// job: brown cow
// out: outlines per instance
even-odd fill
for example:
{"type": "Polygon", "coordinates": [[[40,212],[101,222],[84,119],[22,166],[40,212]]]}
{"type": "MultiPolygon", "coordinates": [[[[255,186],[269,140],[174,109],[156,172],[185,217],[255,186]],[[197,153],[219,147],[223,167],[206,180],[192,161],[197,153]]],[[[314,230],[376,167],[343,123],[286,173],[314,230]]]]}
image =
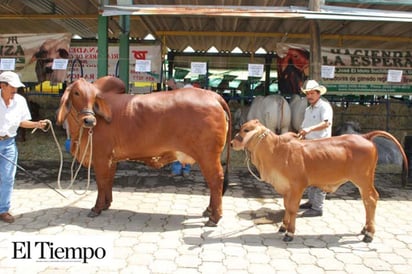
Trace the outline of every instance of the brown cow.
{"type": "Polygon", "coordinates": [[[279,194],[283,195],[285,211],[282,225],[278,231],[286,232],[283,241],[293,241],[296,217],[302,195],[307,186],[316,186],[328,192],[333,192],[345,182],[350,181],[358,187],[366,210],[366,223],[362,231],[364,235],[363,242],[372,242],[375,230],[375,212],[377,201],[379,196],[374,186],[374,174],[377,162],[377,151],[371,139],[377,136],[382,136],[390,139],[396,144],[403,155],[405,171],[408,167],[406,156],[399,142],[390,134],[384,131],[374,131],[361,135],[345,135],[314,140],[302,140],[293,137],[290,133],[282,135],[277,135],[265,127],[257,120],[251,120],[244,124],[231,142],[233,150],[245,150],[249,152],[251,160],[258,170],[262,180],[271,184],[279,194]]]}
{"type": "MultiPolygon", "coordinates": [[[[67,119],[72,140],[71,153],[80,162],[82,156],[85,151],[88,135],[88,129],[92,130],[92,164],[96,178],[98,193],[96,203],[89,215],[94,217],[100,214],[102,210],[108,209],[112,201],[112,187],[118,162],[127,160],[142,161],[151,166],[159,168],[170,162],[177,160],[183,163],[198,163],[202,173],[210,189],[210,203],[203,215],[209,216],[208,226],[215,226],[222,215],[222,196],[228,184],[227,177],[229,158],[229,149],[227,149],[226,169],[224,174],[221,162],[221,154],[225,145],[230,145],[231,120],[229,107],[221,96],[213,92],[195,88],[188,88],[171,91],[140,95],[120,94],[125,88],[124,83],[113,77],[102,77],[92,84],[82,78],[69,85],[62,96],[56,122],[60,124],[67,119]],[[80,154],[74,154],[80,141],[80,154]],[[85,129],[80,137],[80,127],[85,129]],[[111,87],[113,91],[109,91],[107,87],[111,87]]],[[[89,153],[87,150],[83,166],[88,166],[89,153]]]]}

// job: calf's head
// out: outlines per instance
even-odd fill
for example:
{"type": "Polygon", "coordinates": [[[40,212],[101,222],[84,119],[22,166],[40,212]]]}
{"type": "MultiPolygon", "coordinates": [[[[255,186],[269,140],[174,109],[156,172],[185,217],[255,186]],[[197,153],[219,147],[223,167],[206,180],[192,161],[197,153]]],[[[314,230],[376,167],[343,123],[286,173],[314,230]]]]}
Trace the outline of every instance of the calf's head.
{"type": "Polygon", "coordinates": [[[110,122],[112,113],[109,105],[104,100],[101,93],[97,87],[84,79],[80,78],[67,87],[61,99],[59,108],[57,114],[57,124],[60,125],[70,116],[69,123],[70,125],[70,120],[74,120],[79,125],[86,128],[92,128],[97,124],[96,115],[102,116],[106,121],[110,122]]]}
{"type": "Polygon", "coordinates": [[[247,122],[242,125],[239,131],[231,141],[231,145],[232,147],[235,151],[244,150],[251,138],[257,133],[268,130],[256,119],[247,122]]]}

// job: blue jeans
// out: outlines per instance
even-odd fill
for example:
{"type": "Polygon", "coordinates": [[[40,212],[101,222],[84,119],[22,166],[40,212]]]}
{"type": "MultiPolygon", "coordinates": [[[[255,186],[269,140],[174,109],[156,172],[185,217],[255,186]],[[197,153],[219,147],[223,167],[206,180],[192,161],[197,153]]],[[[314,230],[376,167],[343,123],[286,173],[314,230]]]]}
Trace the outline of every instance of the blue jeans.
{"type": "Polygon", "coordinates": [[[186,164],[184,167],[179,161],[176,161],[171,164],[171,170],[172,174],[177,175],[185,174],[189,174],[190,172],[191,167],[190,164],[186,164]]]}
{"type": "Polygon", "coordinates": [[[11,196],[13,189],[17,166],[18,150],[15,142],[15,138],[11,138],[4,140],[0,141],[0,154],[1,152],[0,161],[0,214],[4,213],[9,211],[10,207],[11,196]],[[9,159],[7,160],[3,158],[9,159]]]}

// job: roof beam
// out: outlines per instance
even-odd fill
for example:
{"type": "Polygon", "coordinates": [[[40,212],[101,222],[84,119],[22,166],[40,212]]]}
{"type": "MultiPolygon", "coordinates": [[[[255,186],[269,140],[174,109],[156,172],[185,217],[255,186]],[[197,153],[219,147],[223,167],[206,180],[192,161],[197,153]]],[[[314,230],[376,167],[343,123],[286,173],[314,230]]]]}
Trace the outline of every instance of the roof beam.
{"type": "Polygon", "coordinates": [[[90,20],[97,20],[98,18],[98,14],[73,14],[69,15],[65,14],[0,14],[0,20],[39,20],[60,19],[69,19],[90,20]]]}
{"type": "MultiPolygon", "coordinates": [[[[226,37],[230,36],[235,37],[255,37],[280,38],[284,37],[285,33],[267,33],[245,32],[205,32],[183,31],[157,31],[155,35],[164,36],[201,36],[226,37]]],[[[324,34],[323,34],[321,34],[321,40],[337,40],[341,41],[346,40],[357,40],[380,41],[410,43],[412,43],[412,38],[408,37],[377,36],[351,35],[324,34]]],[[[287,33],[288,38],[297,39],[310,39],[310,34],[299,34],[287,33]]]]}
{"type": "Polygon", "coordinates": [[[308,19],[331,20],[376,21],[399,22],[412,22],[412,12],[401,12],[401,11],[343,7],[322,5],[320,11],[310,11],[308,7],[294,6],[270,6],[239,6],[217,5],[131,5],[127,6],[105,5],[102,12],[102,16],[135,15],[163,15],[186,16],[207,16],[246,17],[275,18],[297,18],[308,19]]]}
{"type": "Polygon", "coordinates": [[[375,4],[380,5],[378,4],[393,5],[405,5],[412,6],[412,2],[409,0],[325,0],[326,2],[333,3],[342,3],[361,4],[375,4]]]}

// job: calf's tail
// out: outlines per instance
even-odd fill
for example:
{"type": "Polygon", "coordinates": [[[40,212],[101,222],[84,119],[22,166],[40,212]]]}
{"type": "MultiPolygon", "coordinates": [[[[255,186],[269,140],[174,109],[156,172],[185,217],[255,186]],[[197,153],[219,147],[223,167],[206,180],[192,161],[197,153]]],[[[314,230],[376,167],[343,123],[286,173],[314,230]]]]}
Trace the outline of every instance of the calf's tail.
{"type": "Polygon", "coordinates": [[[365,138],[369,140],[373,140],[373,138],[380,136],[380,137],[384,137],[394,142],[397,146],[403,158],[402,179],[402,186],[406,186],[408,178],[408,160],[405,152],[402,146],[396,138],[391,134],[385,131],[374,131],[361,135],[365,138]]]}

